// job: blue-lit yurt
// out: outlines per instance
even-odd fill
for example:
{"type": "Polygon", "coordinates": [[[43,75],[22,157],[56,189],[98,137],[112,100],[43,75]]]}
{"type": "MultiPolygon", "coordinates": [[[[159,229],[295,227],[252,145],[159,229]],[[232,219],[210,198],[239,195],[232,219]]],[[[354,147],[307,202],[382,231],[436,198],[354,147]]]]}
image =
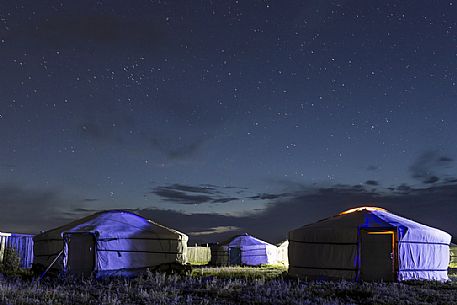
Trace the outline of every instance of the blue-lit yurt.
{"type": "Polygon", "coordinates": [[[447,271],[449,262],[449,245],[451,241],[451,236],[445,232],[393,214],[381,208],[373,207],[361,207],[345,211],[337,215],[299,228],[289,232],[289,241],[288,254],[290,275],[306,278],[340,278],[356,280],[376,281],[430,280],[438,280],[442,281],[448,279],[447,271]]]}
{"type": "Polygon", "coordinates": [[[15,250],[20,259],[20,268],[31,268],[33,260],[33,235],[27,234],[12,233],[8,233],[0,232],[0,263],[2,263],[4,259],[5,251],[7,248],[11,248],[15,250]]]}
{"type": "Polygon", "coordinates": [[[213,262],[217,262],[219,257],[224,257],[224,262],[228,265],[240,265],[255,266],[269,264],[277,264],[277,248],[276,246],[245,233],[245,234],[235,236],[220,245],[213,252],[213,247],[211,252],[213,262]]]}
{"type": "Polygon", "coordinates": [[[38,268],[45,268],[49,266],[55,261],[51,268],[76,274],[89,274],[93,273],[100,277],[107,275],[134,275],[154,267],[165,264],[186,264],[187,235],[159,224],[128,211],[111,210],[97,213],[35,236],[34,241],[34,249],[35,255],[34,264],[38,268]]]}

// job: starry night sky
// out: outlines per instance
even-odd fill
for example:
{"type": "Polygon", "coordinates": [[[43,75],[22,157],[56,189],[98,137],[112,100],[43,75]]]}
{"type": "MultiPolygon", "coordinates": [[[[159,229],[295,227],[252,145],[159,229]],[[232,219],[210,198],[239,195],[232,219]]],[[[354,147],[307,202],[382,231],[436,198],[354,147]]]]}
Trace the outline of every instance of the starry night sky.
{"type": "Polygon", "coordinates": [[[457,167],[455,161],[457,157],[457,2],[445,1],[201,1],[3,1],[0,5],[0,226],[1,231],[38,232],[99,210],[118,208],[129,209],[187,233],[196,241],[214,240],[239,231],[247,231],[272,242],[284,239],[288,230],[337,213],[345,209],[366,204],[379,205],[399,214],[445,230],[457,236],[457,167]]]}

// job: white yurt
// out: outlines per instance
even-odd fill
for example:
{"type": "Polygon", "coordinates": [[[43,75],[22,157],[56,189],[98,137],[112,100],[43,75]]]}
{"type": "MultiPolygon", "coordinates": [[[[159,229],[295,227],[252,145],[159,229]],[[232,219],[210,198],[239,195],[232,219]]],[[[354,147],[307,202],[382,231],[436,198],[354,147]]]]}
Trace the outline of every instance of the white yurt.
{"type": "Polygon", "coordinates": [[[241,235],[237,235],[217,246],[211,248],[212,263],[217,264],[239,265],[256,266],[270,264],[277,264],[277,248],[276,246],[245,233],[241,235]]]}
{"type": "Polygon", "coordinates": [[[132,275],[163,264],[186,264],[187,235],[154,222],[131,212],[119,210],[109,210],[100,212],[75,221],[63,226],[42,233],[34,237],[34,265],[47,268],[54,262],[52,268],[77,274],[87,274],[94,273],[98,276],[113,275],[132,275]]]}
{"type": "Polygon", "coordinates": [[[452,237],[445,232],[393,214],[381,208],[373,207],[361,207],[345,211],[335,216],[289,231],[289,275],[307,278],[341,278],[355,280],[378,281],[398,281],[418,279],[443,281],[448,279],[447,272],[449,261],[449,245],[452,237]]]}

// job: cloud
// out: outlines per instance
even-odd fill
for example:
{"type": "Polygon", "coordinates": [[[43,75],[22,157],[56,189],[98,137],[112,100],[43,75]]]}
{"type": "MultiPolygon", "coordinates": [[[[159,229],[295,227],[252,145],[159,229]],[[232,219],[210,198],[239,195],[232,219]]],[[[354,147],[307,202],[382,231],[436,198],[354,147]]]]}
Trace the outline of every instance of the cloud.
{"type": "Polygon", "coordinates": [[[223,240],[231,236],[235,232],[217,232],[211,233],[213,227],[236,227],[240,231],[247,232],[273,243],[283,240],[287,237],[287,232],[293,229],[331,216],[345,210],[359,206],[370,205],[383,207],[394,213],[434,227],[442,229],[456,236],[457,232],[452,215],[457,215],[457,206],[454,201],[457,196],[457,183],[449,183],[447,184],[433,184],[423,188],[417,188],[403,184],[387,189],[383,189],[376,192],[369,190],[362,186],[337,185],[339,186],[307,188],[303,191],[298,191],[291,193],[286,197],[282,197],[279,192],[276,199],[270,199],[265,208],[252,213],[239,216],[204,213],[200,214],[188,214],[172,210],[147,209],[139,210],[140,214],[185,232],[205,232],[205,234],[191,236],[191,242],[213,242],[223,240]]]}
{"type": "MultiPolygon", "coordinates": [[[[203,232],[210,231],[214,228],[219,227],[239,227],[241,232],[245,230],[242,226],[244,222],[244,218],[230,215],[224,215],[208,213],[188,214],[178,211],[167,209],[146,208],[135,210],[135,212],[144,217],[158,222],[169,227],[173,228],[185,233],[190,232],[203,232]]],[[[225,240],[234,234],[230,231],[219,232],[219,231],[212,234],[208,234],[203,237],[194,236],[189,242],[190,243],[199,242],[203,243],[224,240],[225,240]]]]}
{"type": "Polygon", "coordinates": [[[424,177],[423,183],[427,184],[431,184],[439,181],[440,179],[439,177],[435,176],[430,176],[428,177],[424,177]]]}
{"type": "Polygon", "coordinates": [[[218,226],[216,227],[212,227],[205,231],[189,232],[188,231],[188,235],[193,236],[201,236],[219,234],[229,232],[241,232],[241,228],[234,226],[218,226]]]}
{"type": "MultiPolygon", "coordinates": [[[[457,236],[453,215],[457,215],[457,206],[454,201],[457,196],[457,179],[452,183],[442,183],[428,184],[421,188],[403,184],[387,189],[369,190],[363,186],[340,185],[325,187],[306,187],[294,192],[271,194],[264,197],[266,201],[265,208],[242,215],[203,213],[190,214],[170,209],[146,209],[134,210],[141,215],[168,226],[189,234],[192,242],[212,242],[224,240],[239,232],[246,232],[273,243],[284,240],[290,230],[319,220],[357,206],[370,205],[383,207],[397,214],[431,226],[437,227],[457,236]]],[[[102,210],[84,204],[92,204],[92,200],[74,199],[52,190],[42,191],[25,188],[11,185],[0,185],[0,205],[5,213],[0,213],[0,231],[11,232],[36,232],[58,226],[80,217],[102,210]]],[[[212,190],[200,185],[173,184],[168,186],[158,186],[156,190],[163,190],[161,199],[176,203],[188,204],[194,202],[213,204],[217,201],[222,203],[239,199],[219,193],[223,187],[211,186],[212,190]]]]}
{"type": "Polygon", "coordinates": [[[83,201],[86,202],[92,202],[97,201],[100,199],[92,198],[84,198],[83,201]]]}
{"type": "Polygon", "coordinates": [[[9,232],[15,232],[32,233],[51,228],[60,225],[73,218],[64,215],[66,212],[81,204],[81,200],[72,199],[63,197],[59,192],[52,190],[38,190],[26,188],[13,184],[0,184],[0,205],[1,209],[0,216],[0,231],[9,232]],[[64,201],[66,206],[61,206],[64,201]]]}
{"type": "Polygon", "coordinates": [[[444,156],[442,156],[438,158],[438,161],[441,162],[450,162],[454,161],[452,158],[444,156]]]}
{"type": "Polygon", "coordinates": [[[368,180],[364,183],[367,185],[374,186],[378,186],[379,184],[379,182],[374,180],[368,180]]]}
{"type": "Polygon", "coordinates": [[[425,184],[432,184],[437,182],[441,180],[440,176],[443,170],[449,167],[452,163],[453,159],[447,156],[440,155],[437,151],[426,151],[421,154],[414,162],[409,169],[413,178],[425,184]]]}
{"type": "Polygon", "coordinates": [[[234,197],[228,197],[226,198],[222,198],[214,199],[213,198],[212,203],[226,203],[232,201],[240,200],[240,198],[234,197]]]}
{"type": "Polygon", "coordinates": [[[179,204],[200,204],[212,201],[212,197],[207,195],[192,195],[182,191],[176,190],[170,187],[157,187],[150,193],[152,193],[158,196],[163,200],[179,204]]]}
{"type": "Polygon", "coordinates": [[[211,194],[219,192],[215,189],[218,187],[214,185],[210,185],[206,184],[207,185],[194,186],[179,184],[174,184],[168,187],[170,188],[184,192],[199,193],[204,193],[211,194]]]}
{"type": "Polygon", "coordinates": [[[412,191],[413,189],[413,188],[405,184],[402,184],[395,188],[392,188],[393,191],[397,191],[403,193],[407,193],[412,191]]]}
{"type": "Polygon", "coordinates": [[[162,200],[178,204],[192,204],[215,203],[225,203],[233,201],[241,199],[237,197],[227,196],[220,190],[217,189],[220,188],[212,184],[211,186],[205,185],[194,186],[190,185],[176,184],[165,186],[160,186],[154,187],[150,193],[154,194],[160,197],[162,200]]]}
{"type": "Polygon", "coordinates": [[[79,127],[83,135],[91,138],[99,142],[110,142],[120,144],[124,144],[121,136],[112,126],[108,126],[95,122],[85,121],[87,122],[82,123],[79,127]]]}
{"type": "Polygon", "coordinates": [[[204,137],[189,140],[188,142],[184,142],[172,140],[168,138],[154,137],[145,137],[146,141],[148,142],[150,147],[163,153],[168,159],[173,160],[180,160],[189,158],[196,154],[202,147],[209,138],[208,137],[202,138],[204,137]]]}
{"type": "Polygon", "coordinates": [[[271,199],[275,199],[282,198],[290,196],[290,193],[281,193],[277,194],[265,193],[261,193],[255,196],[248,197],[248,198],[253,199],[258,199],[262,200],[271,199]]]}
{"type": "MultiPolygon", "coordinates": [[[[93,117],[93,115],[87,115],[86,119],[78,124],[78,130],[82,136],[86,137],[100,144],[107,144],[125,147],[134,147],[135,152],[139,149],[143,151],[151,150],[161,152],[168,160],[184,160],[196,155],[210,138],[207,136],[189,137],[185,140],[181,139],[173,139],[162,136],[156,136],[153,132],[140,129],[132,117],[121,113],[115,109],[111,109],[110,114],[103,116],[93,117]]],[[[97,112],[96,108],[91,110],[92,113],[97,112]]]]}
{"type": "Polygon", "coordinates": [[[366,169],[369,171],[375,171],[380,169],[380,167],[375,165],[369,165],[366,169]]]}

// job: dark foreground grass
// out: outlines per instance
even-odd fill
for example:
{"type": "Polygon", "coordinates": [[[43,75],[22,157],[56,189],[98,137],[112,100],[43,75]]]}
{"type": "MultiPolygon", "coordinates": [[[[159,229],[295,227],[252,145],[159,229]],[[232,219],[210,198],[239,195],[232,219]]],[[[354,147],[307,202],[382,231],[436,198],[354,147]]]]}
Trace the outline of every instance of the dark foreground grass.
{"type": "Polygon", "coordinates": [[[0,304],[150,304],[311,304],[457,304],[457,282],[440,283],[434,282],[390,283],[357,283],[345,281],[327,282],[310,282],[281,278],[282,269],[273,268],[224,268],[217,270],[210,268],[196,269],[191,276],[184,276],[150,273],[143,277],[129,280],[123,279],[96,280],[92,279],[47,279],[39,283],[29,280],[6,278],[0,279],[0,304]]]}

